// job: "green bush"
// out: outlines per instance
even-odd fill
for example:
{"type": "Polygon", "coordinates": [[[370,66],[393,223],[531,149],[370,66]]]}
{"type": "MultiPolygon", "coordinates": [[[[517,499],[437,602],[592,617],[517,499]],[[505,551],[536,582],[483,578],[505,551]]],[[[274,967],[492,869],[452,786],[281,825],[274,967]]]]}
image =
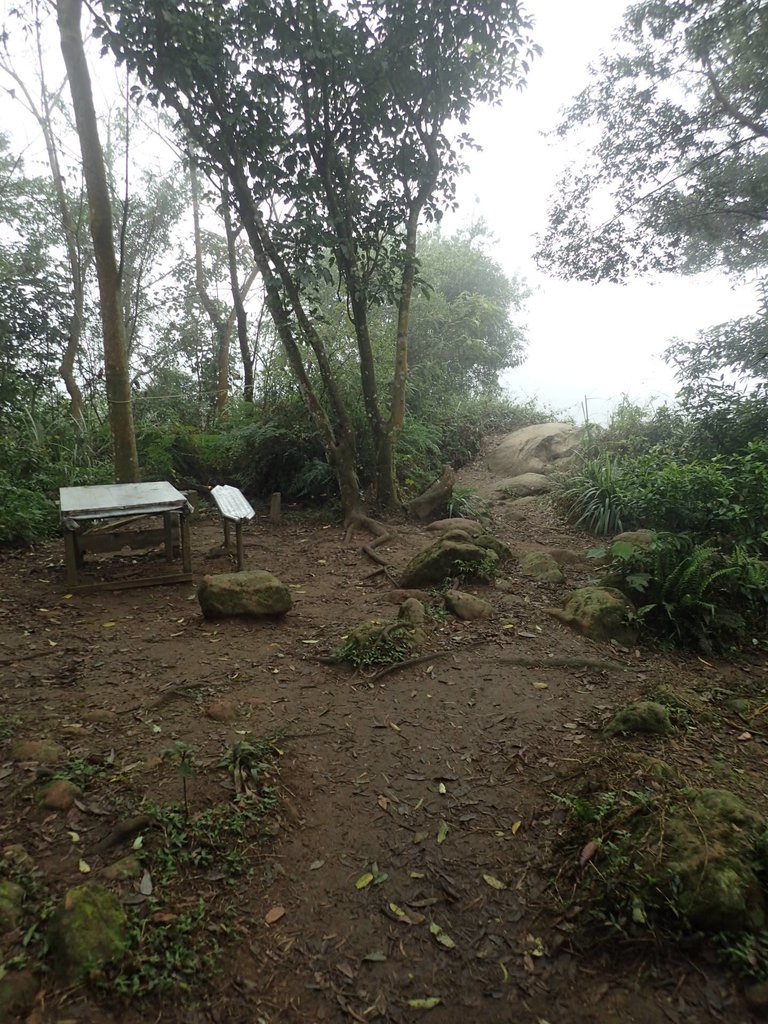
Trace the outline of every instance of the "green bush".
{"type": "Polygon", "coordinates": [[[624,591],[636,605],[639,624],[648,637],[662,643],[697,649],[706,653],[726,650],[748,642],[755,645],[765,636],[768,613],[768,566],[740,546],[727,555],[711,544],[698,544],[687,535],[660,534],[648,548],[642,549],[629,545],[614,545],[614,556],[605,582],[624,591]]]}
{"type": "Polygon", "coordinates": [[[621,496],[622,472],[619,463],[608,451],[594,457],[582,457],[576,469],[563,479],[559,489],[553,493],[553,500],[569,521],[600,536],[621,532],[623,525],[623,504],[621,496]]]}
{"type": "Polygon", "coordinates": [[[669,453],[654,449],[646,455],[623,461],[616,494],[624,512],[624,526],[640,526],[673,532],[686,532],[703,539],[714,539],[731,543],[745,542],[759,544],[761,536],[768,530],[768,443],[756,440],[740,453],[715,457],[708,461],[699,460],[679,461],[669,453]]]}

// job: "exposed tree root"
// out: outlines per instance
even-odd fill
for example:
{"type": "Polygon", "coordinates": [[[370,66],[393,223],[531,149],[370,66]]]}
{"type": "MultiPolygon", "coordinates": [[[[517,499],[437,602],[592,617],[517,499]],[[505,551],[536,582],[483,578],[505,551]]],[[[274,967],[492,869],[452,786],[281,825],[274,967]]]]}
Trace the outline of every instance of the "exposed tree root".
{"type": "MultiPolygon", "coordinates": [[[[557,657],[500,655],[498,660],[507,665],[526,668],[565,667],[566,668],[591,668],[603,670],[613,670],[630,671],[630,667],[611,661],[587,657],[555,656],[557,657]]],[[[499,638],[488,638],[454,648],[446,649],[419,656],[386,666],[369,677],[368,681],[373,682],[392,672],[417,664],[460,652],[470,648],[493,642],[499,638]]]]}
{"type": "Polygon", "coordinates": [[[375,539],[369,543],[362,545],[361,549],[370,559],[383,568],[387,570],[389,563],[381,556],[374,549],[393,539],[394,534],[382,524],[361,512],[354,512],[347,523],[343,541],[345,544],[349,543],[357,527],[362,527],[374,535],[375,539]]]}

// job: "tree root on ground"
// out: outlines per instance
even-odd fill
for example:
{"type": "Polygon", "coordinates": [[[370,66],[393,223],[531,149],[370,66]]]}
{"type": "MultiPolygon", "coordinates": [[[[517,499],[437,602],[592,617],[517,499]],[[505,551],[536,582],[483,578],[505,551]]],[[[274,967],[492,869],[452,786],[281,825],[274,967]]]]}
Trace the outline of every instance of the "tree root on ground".
{"type": "Polygon", "coordinates": [[[361,550],[374,562],[386,570],[389,566],[388,562],[381,556],[374,549],[393,539],[394,535],[390,530],[381,523],[360,512],[355,512],[350,518],[346,525],[343,543],[348,544],[354,534],[356,528],[361,527],[373,534],[375,538],[372,542],[362,545],[361,550]]]}
{"type": "MultiPolygon", "coordinates": [[[[556,657],[500,655],[498,659],[502,664],[526,668],[544,668],[549,667],[572,668],[590,668],[604,670],[630,671],[631,667],[620,663],[591,657],[554,656],[556,657]]],[[[392,672],[417,664],[460,652],[467,649],[492,642],[499,638],[488,638],[454,648],[446,649],[394,663],[381,669],[368,678],[368,682],[373,682],[392,672]]]]}

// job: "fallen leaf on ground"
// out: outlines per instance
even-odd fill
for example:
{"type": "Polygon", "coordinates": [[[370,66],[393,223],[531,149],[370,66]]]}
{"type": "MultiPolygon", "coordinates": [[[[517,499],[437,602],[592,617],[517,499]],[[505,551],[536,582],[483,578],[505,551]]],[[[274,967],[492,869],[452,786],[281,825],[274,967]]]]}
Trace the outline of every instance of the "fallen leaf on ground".
{"type": "Polygon", "coordinates": [[[579,860],[580,866],[584,867],[594,856],[597,852],[599,848],[598,841],[592,840],[586,843],[581,852],[579,860]]]}
{"type": "Polygon", "coordinates": [[[383,962],[387,961],[387,956],[382,950],[375,950],[363,956],[362,959],[365,962],[383,962]]]}
{"type": "Polygon", "coordinates": [[[321,868],[325,863],[325,861],[321,859],[312,862],[309,867],[309,870],[313,871],[321,868]]]}
{"type": "Polygon", "coordinates": [[[439,925],[434,922],[432,922],[429,927],[430,933],[440,945],[447,949],[453,949],[457,946],[454,941],[439,925]]]}
{"type": "Polygon", "coordinates": [[[361,890],[369,886],[374,879],[374,875],[369,872],[362,874],[358,879],[355,884],[356,889],[361,890]]]}
{"type": "Polygon", "coordinates": [[[482,876],[486,884],[493,888],[497,890],[502,890],[506,888],[506,884],[501,881],[495,877],[489,874],[485,874],[482,876]]]}
{"type": "Polygon", "coordinates": [[[442,819],[439,824],[436,840],[438,844],[442,844],[446,839],[448,834],[449,828],[448,824],[442,819]]]}
{"type": "Polygon", "coordinates": [[[513,823],[510,830],[513,837],[518,832],[522,824],[522,820],[518,820],[513,823]]]}
{"type": "Polygon", "coordinates": [[[544,682],[535,682],[532,684],[535,689],[544,690],[548,688],[548,684],[544,682]]]}
{"type": "Polygon", "coordinates": [[[78,867],[80,872],[85,874],[90,873],[91,869],[90,865],[83,859],[80,859],[78,867]]]}
{"type": "Polygon", "coordinates": [[[265,916],[265,922],[267,925],[271,925],[277,922],[285,915],[286,911],[283,906],[277,905],[270,909],[265,916]]]}
{"type": "Polygon", "coordinates": [[[428,997],[426,998],[409,999],[407,1004],[410,1008],[417,1009],[428,1010],[440,1005],[441,999],[437,997],[428,997]]]}

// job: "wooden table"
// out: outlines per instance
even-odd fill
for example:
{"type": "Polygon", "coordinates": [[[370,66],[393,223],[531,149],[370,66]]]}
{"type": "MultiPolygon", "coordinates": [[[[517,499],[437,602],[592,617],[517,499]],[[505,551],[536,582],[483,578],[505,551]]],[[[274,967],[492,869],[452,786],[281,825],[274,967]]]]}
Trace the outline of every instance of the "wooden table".
{"type": "Polygon", "coordinates": [[[153,482],[60,488],[60,514],[64,538],[67,585],[74,590],[85,591],[122,588],[165,583],[187,582],[192,579],[188,516],[192,509],[185,496],[168,482],[153,482]],[[160,543],[164,545],[166,561],[171,564],[174,559],[174,547],[179,546],[183,572],[172,572],[145,578],[86,584],[79,579],[84,553],[114,551],[127,547],[131,549],[153,546],[160,543]],[[120,529],[143,517],[159,515],[163,517],[163,527],[152,529],[120,529]],[[98,522],[99,528],[86,529],[98,522]]]}

